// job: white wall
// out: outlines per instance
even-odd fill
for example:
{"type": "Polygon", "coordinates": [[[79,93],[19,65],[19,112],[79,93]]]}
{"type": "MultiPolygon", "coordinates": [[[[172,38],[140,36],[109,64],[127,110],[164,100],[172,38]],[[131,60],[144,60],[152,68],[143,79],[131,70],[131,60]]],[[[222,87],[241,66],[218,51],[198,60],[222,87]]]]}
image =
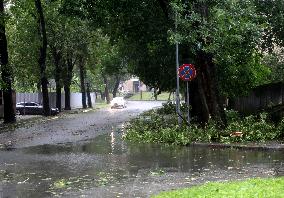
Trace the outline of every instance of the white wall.
{"type": "MultiPolygon", "coordinates": [[[[16,93],[16,102],[25,102],[23,101],[30,102],[37,102],[42,104],[42,94],[34,93],[16,93]]],[[[70,98],[70,104],[72,109],[77,108],[82,108],[82,93],[71,93],[70,98]]],[[[56,93],[52,92],[53,93],[49,93],[49,98],[51,108],[52,107],[56,107],[56,93]]],[[[95,93],[90,93],[93,107],[95,106],[96,98],[96,97],[95,93]]],[[[65,94],[63,91],[61,98],[61,105],[63,109],[65,105],[65,94]]],[[[87,100],[87,98],[85,99],[87,100]]],[[[87,103],[87,101],[85,102],[87,103]]]]}
{"type": "Polygon", "coordinates": [[[37,93],[16,93],[16,103],[21,102],[27,101],[28,102],[39,102],[41,103],[38,98],[39,98],[39,94],[37,93]]]}

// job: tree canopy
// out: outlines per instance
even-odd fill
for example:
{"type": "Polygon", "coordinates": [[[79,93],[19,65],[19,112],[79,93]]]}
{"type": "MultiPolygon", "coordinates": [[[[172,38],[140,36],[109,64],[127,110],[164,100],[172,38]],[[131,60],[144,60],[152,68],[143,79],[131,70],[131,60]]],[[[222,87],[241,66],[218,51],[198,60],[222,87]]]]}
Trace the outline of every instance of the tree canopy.
{"type": "MultiPolygon", "coordinates": [[[[281,66],[282,49],[284,44],[284,20],[283,16],[284,4],[281,0],[272,1],[252,0],[245,1],[237,0],[150,0],[146,1],[130,0],[117,1],[113,0],[54,0],[50,1],[41,1],[45,22],[47,42],[46,78],[55,79],[59,95],[63,87],[67,93],[75,86],[82,91],[87,77],[93,81],[92,87],[104,89],[107,81],[108,86],[115,91],[118,82],[127,74],[138,76],[147,86],[164,91],[174,91],[176,86],[175,43],[179,44],[180,50],[179,59],[181,63],[195,63],[198,73],[197,78],[191,83],[193,94],[196,98],[192,98],[193,106],[203,106],[203,114],[217,115],[221,108],[218,99],[221,95],[232,98],[246,93],[252,88],[258,85],[276,81],[283,80],[276,72],[281,66]]],[[[39,19],[33,0],[26,1],[11,1],[6,8],[8,15],[6,24],[10,65],[13,69],[14,87],[20,91],[34,91],[39,88],[42,77],[41,71],[38,65],[38,51],[41,47],[41,41],[39,19]]],[[[182,89],[185,83],[181,83],[182,89]]]]}

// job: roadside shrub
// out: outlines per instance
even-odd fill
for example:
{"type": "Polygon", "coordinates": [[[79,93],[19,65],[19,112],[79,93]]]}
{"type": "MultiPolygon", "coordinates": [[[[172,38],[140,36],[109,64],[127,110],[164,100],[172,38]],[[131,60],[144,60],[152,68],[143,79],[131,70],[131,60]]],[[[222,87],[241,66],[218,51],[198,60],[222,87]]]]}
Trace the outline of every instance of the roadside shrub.
{"type": "Polygon", "coordinates": [[[144,113],[139,117],[130,121],[125,138],[127,140],[139,142],[151,142],[186,145],[192,142],[221,142],[225,143],[236,142],[262,142],[272,140],[284,140],[284,119],[276,126],[268,120],[268,113],[262,113],[257,116],[253,116],[253,115],[242,118],[239,115],[237,111],[227,111],[228,124],[227,128],[220,130],[220,128],[215,121],[211,120],[203,127],[193,123],[189,126],[183,125],[180,127],[178,126],[177,117],[175,113],[175,105],[171,103],[165,103],[161,109],[153,110],[144,113]]]}
{"type": "Polygon", "coordinates": [[[161,129],[159,137],[157,142],[167,143],[172,144],[176,144],[187,145],[189,142],[190,144],[189,134],[184,128],[180,128],[177,126],[173,127],[175,128],[167,128],[161,129]]]}
{"type": "MultiPolygon", "coordinates": [[[[168,103],[163,103],[162,108],[159,108],[157,111],[158,114],[162,114],[166,115],[171,114],[176,114],[176,104],[175,104],[171,102],[166,102],[168,103]]],[[[182,103],[180,107],[180,110],[182,114],[186,114],[188,110],[188,108],[192,108],[187,106],[189,105],[185,104],[187,103],[182,103]]]]}
{"type": "Polygon", "coordinates": [[[276,128],[273,123],[270,123],[267,119],[267,113],[263,113],[258,116],[248,116],[243,119],[238,121],[234,121],[230,123],[229,124],[226,130],[228,135],[229,134],[238,131],[238,132],[242,132],[242,136],[241,138],[237,137],[232,137],[229,139],[233,142],[245,141],[243,142],[249,141],[262,142],[268,140],[272,140],[276,138],[278,134],[276,128]]]}
{"type": "Polygon", "coordinates": [[[241,120],[240,116],[238,112],[234,110],[226,110],[226,113],[225,111],[228,123],[239,121],[241,120]]]}
{"type": "Polygon", "coordinates": [[[163,115],[171,114],[175,114],[176,110],[176,105],[171,102],[166,102],[168,103],[163,103],[162,108],[159,108],[157,111],[158,114],[165,114],[163,115]]]}
{"type": "Polygon", "coordinates": [[[284,118],[282,118],[281,122],[278,124],[277,129],[277,138],[280,140],[284,140],[284,118]]]}

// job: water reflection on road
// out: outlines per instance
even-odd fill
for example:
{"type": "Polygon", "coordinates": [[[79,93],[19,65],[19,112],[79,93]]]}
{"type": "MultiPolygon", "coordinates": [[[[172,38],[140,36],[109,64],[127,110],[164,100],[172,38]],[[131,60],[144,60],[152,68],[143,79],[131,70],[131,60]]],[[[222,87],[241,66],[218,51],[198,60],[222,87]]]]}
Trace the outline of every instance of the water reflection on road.
{"type": "Polygon", "coordinates": [[[93,140],[62,144],[52,145],[45,145],[19,149],[12,151],[1,151],[0,168],[1,185],[0,186],[0,197],[51,197],[55,196],[78,197],[81,195],[88,197],[147,197],[160,191],[180,187],[184,187],[203,183],[206,181],[240,179],[259,176],[264,177],[275,175],[274,168],[281,166],[284,161],[283,153],[279,151],[250,151],[230,149],[216,149],[200,147],[189,147],[169,146],[153,144],[137,144],[127,143],[121,140],[121,136],[123,132],[120,127],[113,129],[110,133],[99,136],[93,140]]]}

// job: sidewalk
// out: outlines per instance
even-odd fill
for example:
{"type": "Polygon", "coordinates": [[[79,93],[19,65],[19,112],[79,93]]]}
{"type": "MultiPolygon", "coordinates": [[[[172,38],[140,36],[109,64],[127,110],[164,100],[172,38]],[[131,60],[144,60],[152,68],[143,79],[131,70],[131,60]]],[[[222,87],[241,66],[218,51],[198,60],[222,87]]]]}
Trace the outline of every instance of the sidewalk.
{"type": "Polygon", "coordinates": [[[95,110],[99,108],[90,108],[86,109],[80,109],[64,110],[57,115],[55,116],[46,116],[48,117],[41,115],[16,115],[16,122],[14,123],[3,124],[3,119],[0,119],[0,133],[6,132],[10,130],[14,130],[14,129],[22,127],[26,127],[29,125],[39,123],[39,122],[51,120],[63,117],[66,115],[71,114],[76,114],[83,113],[95,110]]]}
{"type": "Polygon", "coordinates": [[[62,110],[59,114],[55,116],[51,116],[47,117],[40,115],[17,115],[16,118],[17,121],[14,123],[8,124],[4,124],[2,118],[0,118],[0,133],[4,132],[6,128],[7,129],[12,129],[20,127],[24,124],[22,123],[33,121],[31,122],[38,121],[42,121],[49,120],[54,117],[61,117],[65,115],[72,114],[87,113],[85,112],[93,111],[107,107],[107,104],[102,103],[98,103],[94,106],[96,107],[84,109],[81,108],[69,110],[62,110]]]}

